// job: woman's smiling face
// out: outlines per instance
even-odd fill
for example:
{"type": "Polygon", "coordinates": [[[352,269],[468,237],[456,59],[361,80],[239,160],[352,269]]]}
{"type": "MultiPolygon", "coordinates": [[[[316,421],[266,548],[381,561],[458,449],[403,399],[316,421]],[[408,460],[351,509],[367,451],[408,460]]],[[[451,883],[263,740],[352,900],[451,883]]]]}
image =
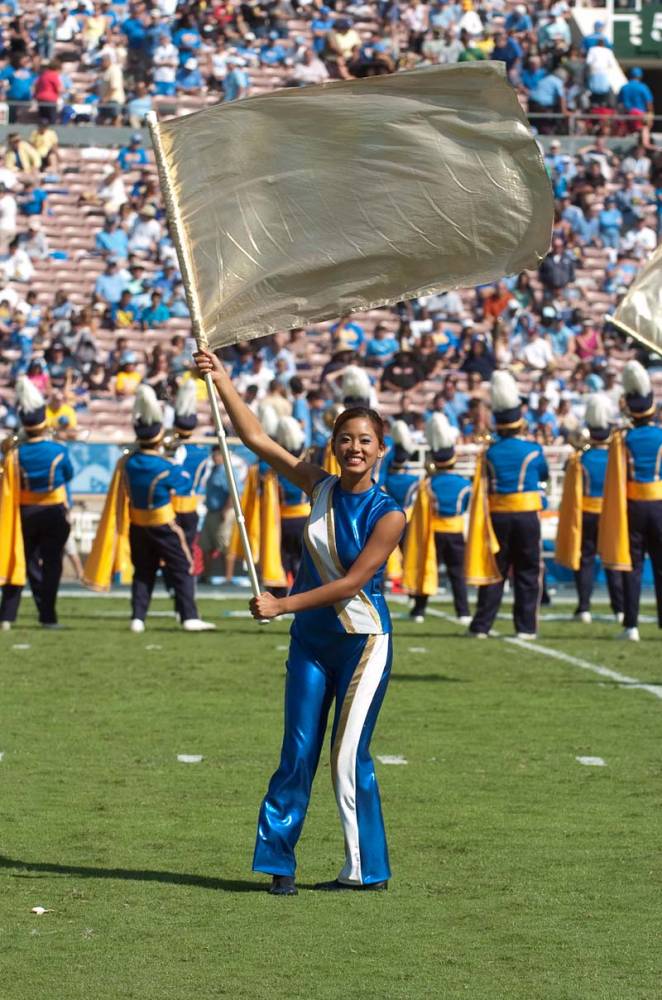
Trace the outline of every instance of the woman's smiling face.
{"type": "Polygon", "coordinates": [[[336,458],[343,472],[347,471],[355,475],[361,475],[372,469],[378,460],[384,453],[384,448],[370,419],[362,415],[349,419],[344,422],[335,437],[333,445],[336,458]]]}

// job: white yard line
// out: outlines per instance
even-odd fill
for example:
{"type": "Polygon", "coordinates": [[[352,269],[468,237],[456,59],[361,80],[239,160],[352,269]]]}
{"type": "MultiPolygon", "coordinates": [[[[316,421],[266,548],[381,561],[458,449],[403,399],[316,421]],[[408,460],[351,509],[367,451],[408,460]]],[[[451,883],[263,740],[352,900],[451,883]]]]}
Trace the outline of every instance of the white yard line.
{"type": "MultiPolygon", "coordinates": [[[[581,669],[589,671],[628,687],[628,689],[642,690],[662,700],[662,685],[655,685],[647,684],[637,679],[620,673],[604,666],[562,652],[540,644],[538,640],[532,641],[523,640],[515,637],[501,637],[498,633],[492,632],[491,636],[501,638],[506,642],[524,649],[531,653],[537,653],[564,662],[581,669]]],[[[456,620],[450,615],[428,608],[427,613],[456,624],[456,620]]]]}

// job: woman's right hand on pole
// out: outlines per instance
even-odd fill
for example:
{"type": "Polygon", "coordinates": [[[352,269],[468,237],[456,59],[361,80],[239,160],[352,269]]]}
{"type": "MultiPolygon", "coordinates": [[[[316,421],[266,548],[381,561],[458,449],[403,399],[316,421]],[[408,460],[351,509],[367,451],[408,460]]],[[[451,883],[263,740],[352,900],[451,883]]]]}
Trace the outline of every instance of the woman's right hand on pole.
{"type": "Polygon", "coordinates": [[[193,355],[200,377],[204,379],[207,374],[211,374],[214,382],[216,385],[217,378],[223,375],[224,369],[221,361],[214,353],[205,348],[201,348],[193,354],[193,355]]]}

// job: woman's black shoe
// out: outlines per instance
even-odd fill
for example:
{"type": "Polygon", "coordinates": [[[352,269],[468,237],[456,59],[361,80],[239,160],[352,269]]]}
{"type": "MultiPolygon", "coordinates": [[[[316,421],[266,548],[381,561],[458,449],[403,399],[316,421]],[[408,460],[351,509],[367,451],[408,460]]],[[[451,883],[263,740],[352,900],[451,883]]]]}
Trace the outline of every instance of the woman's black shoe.
{"type": "Polygon", "coordinates": [[[296,896],[298,892],[293,876],[284,876],[274,875],[272,878],[272,883],[268,890],[269,894],[280,896],[296,896]]]}
{"type": "Polygon", "coordinates": [[[343,883],[336,879],[331,881],[317,883],[314,887],[316,890],[327,891],[387,891],[389,882],[385,880],[380,882],[365,884],[349,884],[343,883]]]}

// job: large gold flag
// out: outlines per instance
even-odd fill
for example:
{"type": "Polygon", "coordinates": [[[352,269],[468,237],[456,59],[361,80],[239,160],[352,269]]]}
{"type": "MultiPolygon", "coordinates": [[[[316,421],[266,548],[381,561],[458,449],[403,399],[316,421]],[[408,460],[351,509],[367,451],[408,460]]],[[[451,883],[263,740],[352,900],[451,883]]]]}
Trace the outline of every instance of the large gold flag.
{"type": "Polygon", "coordinates": [[[159,124],[154,134],[159,148],[162,186],[199,309],[199,334],[217,347],[423,294],[483,283],[538,265],[548,249],[553,215],[552,193],[537,144],[500,63],[437,66],[378,78],[291,89],[221,105],[159,124]]]}
{"type": "Polygon", "coordinates": [[[614,314],[615,321],[643,342],[651,349],[657,349],[662,355],[662,243],[645,264],[630,287],[614,314]]]}

